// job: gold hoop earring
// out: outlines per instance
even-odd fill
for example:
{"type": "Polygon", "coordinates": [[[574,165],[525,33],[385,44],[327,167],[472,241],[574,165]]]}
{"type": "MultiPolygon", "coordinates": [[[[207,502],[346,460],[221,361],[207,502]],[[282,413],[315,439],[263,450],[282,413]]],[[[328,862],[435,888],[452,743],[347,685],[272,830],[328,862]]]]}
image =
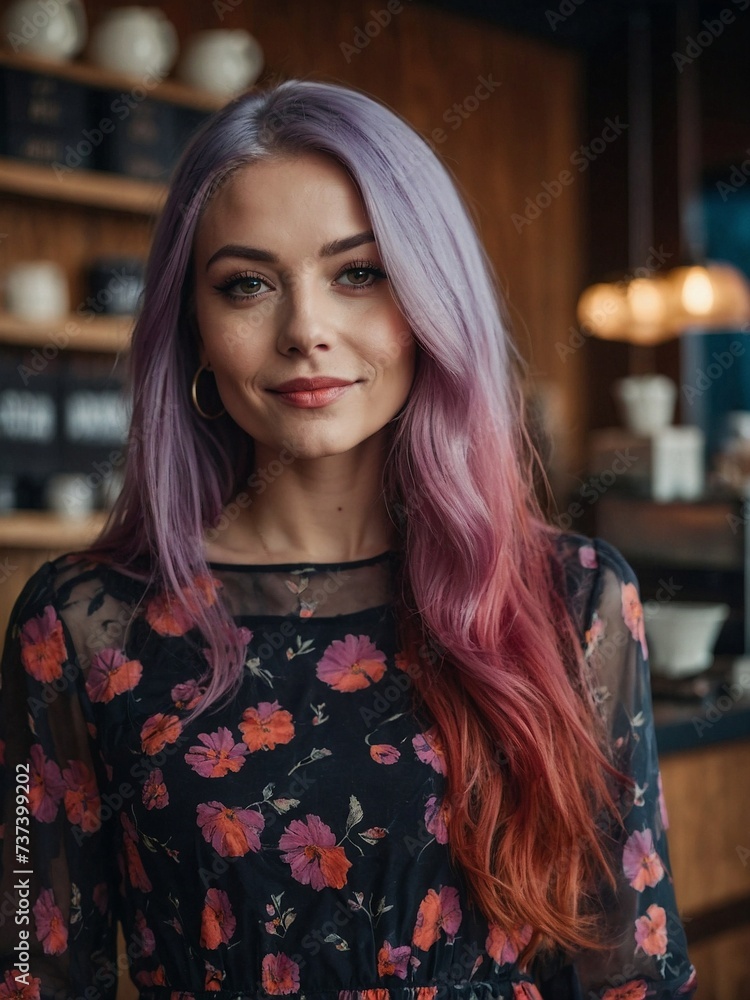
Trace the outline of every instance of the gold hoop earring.
{"type": "Polygon", "coordinates": [[[205,412],[199,404],[197,396],[197,387],[199,376],[204,370],[208,371],[212,370],[208,364],[203,364],[197,370],[193,378],[191,388],[191,396],[193,405],[201,417],[208,420],[213,420],[218,419],[226,413],[226,409],[224,407],[219,414],[212,415],[205,412]]]}

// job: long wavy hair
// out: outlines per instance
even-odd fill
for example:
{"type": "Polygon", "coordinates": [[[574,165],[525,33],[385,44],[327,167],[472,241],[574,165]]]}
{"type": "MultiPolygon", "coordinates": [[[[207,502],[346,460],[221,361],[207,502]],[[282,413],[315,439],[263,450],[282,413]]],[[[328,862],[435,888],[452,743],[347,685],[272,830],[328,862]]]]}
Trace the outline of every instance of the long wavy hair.
{"type": "Polygon", "coordinates": [[[210,118],[195,136],[176,169],[147,263],[145,292],[130,348],[132,420],[124,487],[92,555],[132,572],[146,562],[150,580],[170,593],[199,631],[208,661],[204,696],[188,718],[227,702],[241,685],[246,645],[221,602],[196,601],[196,581],[211,581],[201,542],[253,469],[253,442],[228,416],[207,422],[191,406],[190,384],[199,362],[191,302],[192,246],[197,223],[218,186],[240,165],[317,150],[343,163],[361,193],[396,300],[418,344],[418,366],[408,400],[393,426],[382,480],[384,497],[404,548],[397,611],[417,701],[428,710],[445,753],[450,850],[483,914],[518,941],[528,940],[521,957],[524,963],[551,950],[601,946],[595,909],[597,891],[614,881],[601,816],[616,816],[611,779],[613,775],[584,678],[584,659],[553,556],[555,530],[545,521],[532,485],[539,461],[523,418],[522,362],[508,335],[492,270],[454,180],[426,142],[394,112],[362,93],[330,83],[290,80],[265,91],[242,94],[210,118]]]}

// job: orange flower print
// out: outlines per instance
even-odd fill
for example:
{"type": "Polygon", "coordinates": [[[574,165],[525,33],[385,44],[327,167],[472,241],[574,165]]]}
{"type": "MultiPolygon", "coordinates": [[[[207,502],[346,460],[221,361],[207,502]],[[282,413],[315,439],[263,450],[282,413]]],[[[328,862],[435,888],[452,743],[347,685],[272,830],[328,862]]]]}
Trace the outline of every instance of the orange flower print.
{"type": "Polygon", "coordinates": [[[84,832],[96,832],[100,827],[100,799],[94,776],[84,762],[70,759],[69,766],[62,771],[62,777],[65,783],[64,803],[67,816],[70,823],[80,826],[84,832]]]}
{"type": "Polygon", "coordinates": [[[623,618],[633,638],[640,642],[644,658],[648,656],[643,610],[636,586],[632,583],[621,583],[622,607],[623,618]]]}
{"type": "Polygon", "coordinates": [[[438,987],[432,986],[434,987],[418,987],[416,990],[416,1000],[434,1000],[438,991],[438,987]]]}
{"type": "Polygon", "coordinates": [[[644,980],[640,979],[611,988],[602,995],[602,1000],[643,1000],[647,997],[648,985],[644,980]]]}
{"type": "Polygon", "coordinates": [[[484,948],[497,965],[502,965],[516,961],[520,952],[530,941],[532,934],[532,928],[528,925],[508,933],[494,923],[489,923],[489,932],[484,948]]]}
{"type": "Polygon", "coordinates": [[[125,863],[129,880],[132,886],[144,892],[152,891],[152,885],[144,868],[138,849],[138,835],[134,825],[127,814],[123,812],[120,816],[125,833],[123,840],[123,845],[125,853],[125,863]]]}
{"type": "Polygon", "coordinates": [[[661,860],[654,849],[653,838],[651,830],[647,829],[641,832],[636,831],[628,837],[623,853],[623,868],[631,886],[639,892],[643,891],[645,887],[653,887],[661,880],[665,873],[661,860]]]}
{"type": "Polygon", "coordinates": [[[598,613],[595,609],[590,628],[585,630],[584,638],[586,643],[584,653],[585,657],[589,658],[603,640],[606,630],[605,621],[599,617],[598,613]]]}
{"type": "Polygon", "coordinates": [[[144,784],[142,792],[142,800],[147,809],[160,809],[166,807],[169,801],[169,795],[163,777],[161,769],[156,769],[150,772],[144,784]]]}
{"type": "Polygon", "coordinates": [[[40,1000],[41,979],[27,973],[23,973],[16,967],[4,973],[4,979],[0,984],[0,1000],[40,1000]]]}
{"type": "Polygon", "coordinates": [[[412,742],[417,756],[422,762],[430,764],[437,773],[445,775],[446,771],[445,759],[442,744],[438,738],[436,730],[433,726],[427,731],[412,738],[412,742]]]}
{"type": "Polygon", "coordinates": [[[25,670],[39,682],[49,682],[62,676],[62,666],[67,658],[63,633],[63,627],[52,605],[47,605],[41,614],[27,621],[22,627],[20,637],[21,657],[25,670]]]}
{"type": "Polygon", "coordinates": [[[277,745],[289,743],[294,736],[295,730],[291,714],[287,711],[280,708],[278,701],[272,702],[260,702],[258,706],[245,709],[243,713],[243,721],[238,724],[246,746],[252,752],[262,749],[267,750],[273,750],[277,745]]]}
{"type": "Polygon", "coordinates": [[[63,797],[66,787],[59,766],[55,761],[45,758],[44,752],[40,744],[33,744],[30,752],[29,811],[38,821],[48,823],[53,822],[57,815],[59,804],[63,797]]]}
{"type": "Polygon", "coordinates": [[[224,971],[216,968],[210,963],[206,961],[205,966],[206,971],[205,976],[204,987],[206,991],[220,991],[223,987],[223,982],[225,975],[224,971]]]}
{"type": "Polygon", "coordinates": [[[356,1000],[389,1000],[390,996],[390,991],[387,989],[370,988],[372,989],[361,990],[356,992],[356,1000]]]}
{"type": "Polygon", "coordinates": [[[258,852],[261,846],[259,836],[265,825],[265,819],[258,811],[239,807],[228,807],[217,801],[197,805],[197,823],[203,834],[205,840],[223,857],[242,857],[250,851],[258,852]]]}
{"type": "Polygon", "coordinates": [[[233,915],[228,895],[224,890],[212,888],[207,891],[201,917],[201,927],[200,946],[210,949],[217,949],[221,943],[228,944],[236,929],[236,919],[233,915]]]}
{"type": "Polygon", "coordinates": [[[305,821],[293,820],[285,830],[279,841],[279,848],[287,853],[281,855],[282,860],[291,866],[291,875],[302,884],[310,884],[314,890],[320,890],[327,886],[341,889],[346,883],[348,870],[352,864],[347,858],[343,847],[336,845],[336,839],[331,829],[318,816],[308,814],[305,821]]]}
{"type": "Polygon", "coordinates": [[[377,763],[388,765],[395,763],[400,759],[400,752],[396,747],[386,744],[370,745],[370,757],[377,763]]]}
{"type": "Polygon", "coordinates": [[[385,654],[376,648],[368,636],[355,636],[347,633],[344,640],[333,640],[318,663],[316,669],[317,677],[335,690],[346,693],[367,688],[381,679],[386,669],[385,654]]]}
{"type": "Polygon", "coordinates": [[[155,631],[162,636],[182,636],[193,627],[194,622],[190,612],[195,613],[202,607],[211,606],[216,602],[216,589],[222,585],[209,575],[201,575],[196,577],[191,587],[182,588],[181,592],[187,605],[187,609],[175,599],[175,595],[167,593],[158,594],[149,601],[146,611],[146,619],[155,631]]]}
{"type": "Polygon", "coordinates": [[[518,983],[513,983],[513,996],[514,1000],[543,1000],[537,988],[534,984],[527,981],[523,981],[518,983]]]}
{"type": "Polygon", "coordinates": [[[389,942],[385,941],[379,951],[377,958],[379,976],[396,976],[402,979],[406,979],[408,962],[411,954],[410,946],[393,947],[389,942]]]}
{"type": "Polygon", "coordinates": [[[448,842],[448,832],[447,828],[448,814],[448,804],[440,800],[434,794],[427,799],[425,806],[425,824],[427,831],[433,835],[438,843],[445,844],[448,842]]]}
{"type": "Polygon", "coordinates": [[[178,716],[170,714],[158,713],[152,715],[146,720],[141,729],[141,740],[142,752],[149,755],[157,754],[168,744],[174,743],[178,738],[182,730],[182,724],[178,716]]]}
{"type": "Polygon", "coordinates": [[[139,660],[128,660],[121,650],[109,649],[98,654],[94,659],[85,686],[91,702],[110,702],[115,696],[133,689],[141,679],[143,667],[139,660]]]}
{"type": "Polygon", "coordinates": [[[220,727],[216,733],[198,733],[198,738],[205,746],[191,746],[189,750],[184,756],[185,761],[190,765],[195,772],[204,777],[212,778],[221,777],[230,772],[236,773],[244,763],[248,750],[244,744],[235,742],[230,730],[226,727],[220,727]]]}
{"type": "Polygon", "coordinates": [[[42,889],[33,907],[37,939],[42,943],[44,954],[58,955],[66,951],[68,940],[68,929],[61,910],[55,903],[53,891],[49,889],[42,889]]]}
{"type": "Polygon", "coordinates": [[[453,941],[462,921],[462,913],[457,889],[453,887],[442,887],[439,893],[431,888],[420,904],[412,939],[413,944],[421,950],[426,951],[438,940],[441,930],[445,931],[450,945],[453,941]]]}
{"type": "Polygon", "coordinates": [[[636,949],[640,948],[647,955],[656,956],[665,955],[667,946],[666,915],[665,909],[653,903],[648,908],[645,915],[635,919],[635,933],[636,949]]]}
{"type": "Polygon", "coordinates": [[[262,984],[265,991],[269,994],[275,995],[295,993],[299,991],[299,965],[283,954],[273,955],[267,953],[262,962],[262,984]]]}

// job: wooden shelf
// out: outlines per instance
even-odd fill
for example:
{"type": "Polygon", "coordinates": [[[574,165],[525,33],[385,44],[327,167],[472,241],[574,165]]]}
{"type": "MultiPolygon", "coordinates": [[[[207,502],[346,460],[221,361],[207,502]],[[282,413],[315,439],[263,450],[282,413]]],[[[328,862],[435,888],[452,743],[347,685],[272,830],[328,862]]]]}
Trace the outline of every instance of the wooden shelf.
{"type": "Polygon", "coordinates": [[[155,84],[153,75],[145,74],[131,76],[102,69],[90,63],[42,59],[0,49],[0,64],[78,82],[101,89],[115,89],[133,93],[136,100],[142,89],[152,98],[200,110],[214,111],[226,104],[230,97],[216,95],[210,92],[191,87],[178,81],[167,79],[155,84]]]}
{"type": "Polygon", "coordinates": [[[90,544],[103,528],[106,518],[105,512],[95,512],[82,519],[67,519],[48,511],[15,511],[0,516],[0,547],[25,549],[46,550],[78,549],[90,544]]]}
{"type": "Polygon", "coordinates": [[[108,316],[80,317],[74,314],[57,322],[46,321],[39,323],[25,322],[7,313],[0,313],[0,344],[11,344],[29,347],[40,347],[52,345],[62,350],[96,351],[117,353],[128,349],[134,320],[132,316],[108,316]]]}
{"type": "Polygon", "coordinates": [[[120,211],[149,215],[158,213],[166,197],[166,185],[159,184],[101,171],[73,170],[58,177],[51,165],[38,164],[19,159],[0,157],[0,191],[57,201],[69,202],[120,211]]]}

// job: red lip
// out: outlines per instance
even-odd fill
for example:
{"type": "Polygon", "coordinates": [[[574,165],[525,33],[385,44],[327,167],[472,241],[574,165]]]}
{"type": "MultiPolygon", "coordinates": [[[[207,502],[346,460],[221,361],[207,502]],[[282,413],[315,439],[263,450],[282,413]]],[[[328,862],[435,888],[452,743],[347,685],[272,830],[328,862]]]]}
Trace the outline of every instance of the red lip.
{"type": "Polygon", "coordinates": [[[328,377],[318,377],[314,378],[299,378],[290,380],[275,387],[270,391],[281,392],[312,391],[319,389],[348,385],[353,384],[350,380],[328,377]]]}

